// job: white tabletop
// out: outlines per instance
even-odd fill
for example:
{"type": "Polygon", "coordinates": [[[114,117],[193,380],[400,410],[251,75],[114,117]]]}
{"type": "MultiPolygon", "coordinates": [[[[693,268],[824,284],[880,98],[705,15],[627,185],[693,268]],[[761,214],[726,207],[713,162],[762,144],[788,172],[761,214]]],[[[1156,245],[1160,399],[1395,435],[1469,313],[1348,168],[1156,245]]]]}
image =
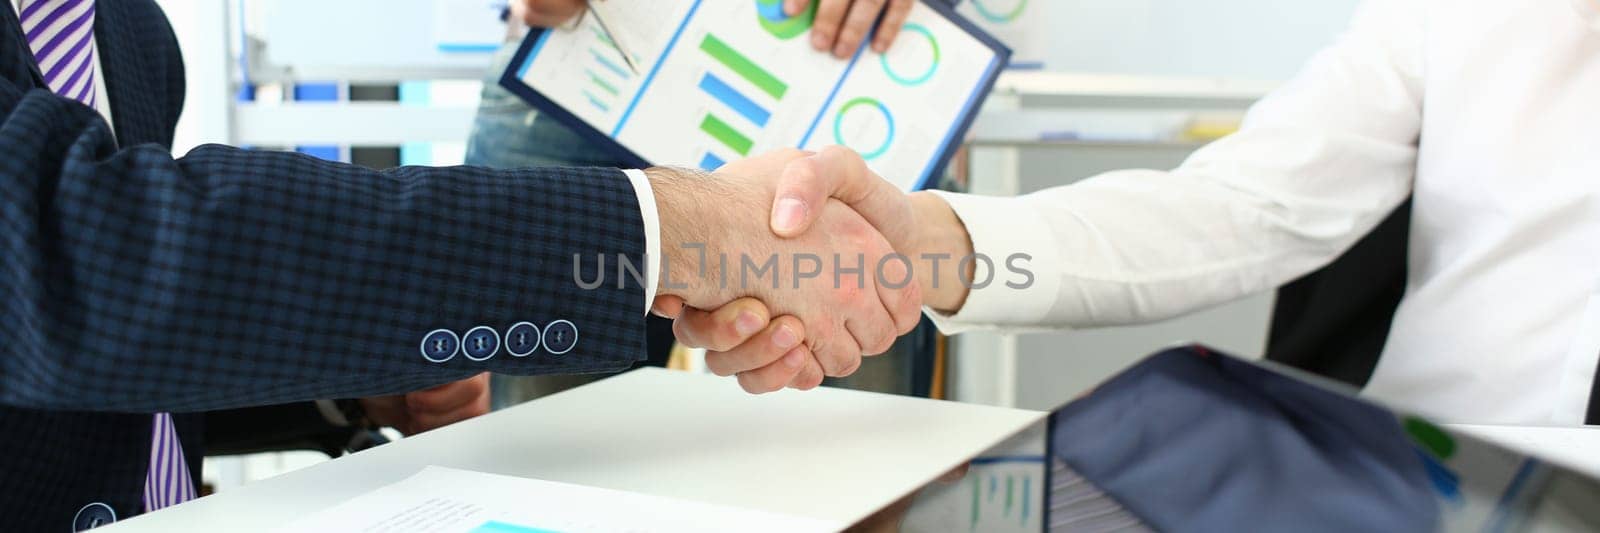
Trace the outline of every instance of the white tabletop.
{"type": "Polygon", "coordinates": [[[1590,476],[1600,478],[1600,428],[1452,424],[1447,427],[1523,453],[1536,456],[1541,459],[1565,466],[1590,476]]]}
{"type": "Polygon", "coordinates": [[[175,531],[224,526],[230,531],[262,531],[408,477],[428,465],[566,482],[851,523],[908,494],[1002,440],[1042,420],[1046,413],[826,388],[806,392],[788,391],[760,396],[745,395],[730,379],[655,369],[644,369],[339,459],[115,524],[111,531],[175,531]]]}

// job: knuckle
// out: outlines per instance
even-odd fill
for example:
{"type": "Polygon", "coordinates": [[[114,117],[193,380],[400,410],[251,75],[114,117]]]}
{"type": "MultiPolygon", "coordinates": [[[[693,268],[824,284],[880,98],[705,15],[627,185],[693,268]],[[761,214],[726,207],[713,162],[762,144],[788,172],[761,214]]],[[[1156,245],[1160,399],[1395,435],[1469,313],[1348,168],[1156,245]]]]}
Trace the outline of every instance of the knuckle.
{"type": "Polygon", "coordinates": [[[896,333],[902,335],[908,333],[920,323],[921,315],[921,300],[920,289],[913,284],[901,292],[901,300],[898,304],[897,308],[896,333]]]}
{"type": "Polygon", "coordinates": [[[895,327],[895,335],[902,336],[910,333],[916,329],[920,322],[920,310],[912,310],[904,313],[896,320],[895,327]]]}
{"type": "Polygon", "coordinates": [[[811,351],[819,369],[826,375],[830,375],[837,363],[834,358],[835,348],[830,342],[829,344],[813,347],[811,351]]]}
{"type": "Polygon", "coordinates": [[[839,347],[835,347],[827,351],[825,355],[818,357],[825,375],[832,377],[848,376],[860,355],[839,347]]]}
{"type": "Polygon", "coordinates": [[[862,345],[864,353],[868,355],[877,355],[887,352],[892,346],[896,338],[892,333],[894,325],[890,323],[884,325],[885,327],[876,327],[868,334],[866,339],[862,339],[862,345]]]}
{"type": "Polygon", "coordinates": [[[813,338],[817,344],[826,345],[832,342],[837,335],[837,331],[840,325],[835,315],[830,310],[823,310],[816,313],[815,317],[808,324],[815,324],[819,327],[808,327],[807,331],[813,333],[813,338]]]}
{"type": "Polygon", "coordinates": [[[840,367],[837,373],[828,375],[832,377],[846,377],[852,375],[858,370],[862,363],[862,359],[859,355],[850,358],[840,367]]]}
{"type": "Polygon", "coordinates": [[[820,370],[818,370],[809,374],[803,385],[802,384],[803,390],[811,390],[816,388],[821,385],[825,378],[825,376],[821,374],[820,370]]]}
{"type": "Polygon", "coordinates": [[[790,384],[790,388],[802,391],[814,389],[817,386],[812,382],[821,380],[813,378],[812,372],[800,375],[790,384]]]}
{"type": "Polygon", "coordinates": [[[813,158],[806,157],[798,159],[793,162],[797,180],[809,184],[820,180],[822,174],[821,169],[817,161],[813,158]]]}

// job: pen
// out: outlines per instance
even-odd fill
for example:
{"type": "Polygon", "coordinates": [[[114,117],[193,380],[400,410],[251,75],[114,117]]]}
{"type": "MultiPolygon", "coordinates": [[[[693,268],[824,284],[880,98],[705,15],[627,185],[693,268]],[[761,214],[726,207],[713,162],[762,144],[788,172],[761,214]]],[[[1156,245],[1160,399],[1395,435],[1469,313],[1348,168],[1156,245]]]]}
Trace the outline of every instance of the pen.
{"type": "MultiPolygon", "coordinates": [[[[633,74],[638,75],[639,70],[629,49],[616,32],[612,31],[611,26],[599,12],[592,5],[588,11],[593,15],[602,32],[606,35],[622,57],[628,68],[633,74]]],[[[604,2],[607,0],[590,0],[591,4],[604,2]]]]}

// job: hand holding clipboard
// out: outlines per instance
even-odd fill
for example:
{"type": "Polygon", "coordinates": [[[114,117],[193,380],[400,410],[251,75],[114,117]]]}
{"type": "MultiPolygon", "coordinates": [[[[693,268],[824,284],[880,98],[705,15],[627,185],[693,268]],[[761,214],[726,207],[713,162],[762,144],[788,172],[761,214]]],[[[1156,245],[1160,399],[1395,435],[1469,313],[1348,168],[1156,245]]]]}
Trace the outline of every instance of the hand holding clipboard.
{"type": "MultiPolygon", "coordinates": [[[[888,0],[884,2],[871,2],[860,0],[776,0],[767,4],[789,17],[811,14],[816,18],[811,33],[813,47],[845,59],[870,35],[872,49],[880,53],[886,52],[899,33],[916,0],[888,0]]],[[[531,27],[556,27],[565,24],[584,11],[586,4],[606,33],[622,52],[630,70],[637,72],[637,62],[630,51],[635,34],[633,22],[622,10],[630,7],[629,0],[514,0],[511,4],[513,13],[531,27]]],[[[648,25],[656,22],[645,19],[638,21],[648,25]]]]}

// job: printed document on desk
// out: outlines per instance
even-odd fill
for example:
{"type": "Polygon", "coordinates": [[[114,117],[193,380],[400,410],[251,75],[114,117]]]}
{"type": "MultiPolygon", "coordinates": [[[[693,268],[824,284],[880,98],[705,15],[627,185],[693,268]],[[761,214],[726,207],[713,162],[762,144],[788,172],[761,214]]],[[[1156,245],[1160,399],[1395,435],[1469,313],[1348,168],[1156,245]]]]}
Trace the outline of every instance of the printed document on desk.
{"type": "Polygon", "coordinates": [[[802,15],[786,16],[780,0],[606,0],[608,11],[628,14],[607,19],[612,31],[623,36],[640,73],[634,74],[594,17],[587,17],[576,28],[535,31],[527,37],[500,81],[503,86],[636,166],[669,165],[714,169],[727,162],[779,148],[819,149],[836,143],[856,150],[881,175],[905,189],[925,188],[943,170],[1010,55],[1008,49],[942,4],[918,2],[891,51],[879,55],[864,44],[850,59],[840,59],[813,49],[808,38],[817,2],[802,15]]]}
{"type": "Polygon", "coordinates": [[[756,531],[787,533],[838,531],[850,525],[826,521],[585,486],[431,466],[406,479],[305,518],[279,530],[284,532],[329,531],[415,533],[550,533],[651,531],[656,532],[756,531]]]}

